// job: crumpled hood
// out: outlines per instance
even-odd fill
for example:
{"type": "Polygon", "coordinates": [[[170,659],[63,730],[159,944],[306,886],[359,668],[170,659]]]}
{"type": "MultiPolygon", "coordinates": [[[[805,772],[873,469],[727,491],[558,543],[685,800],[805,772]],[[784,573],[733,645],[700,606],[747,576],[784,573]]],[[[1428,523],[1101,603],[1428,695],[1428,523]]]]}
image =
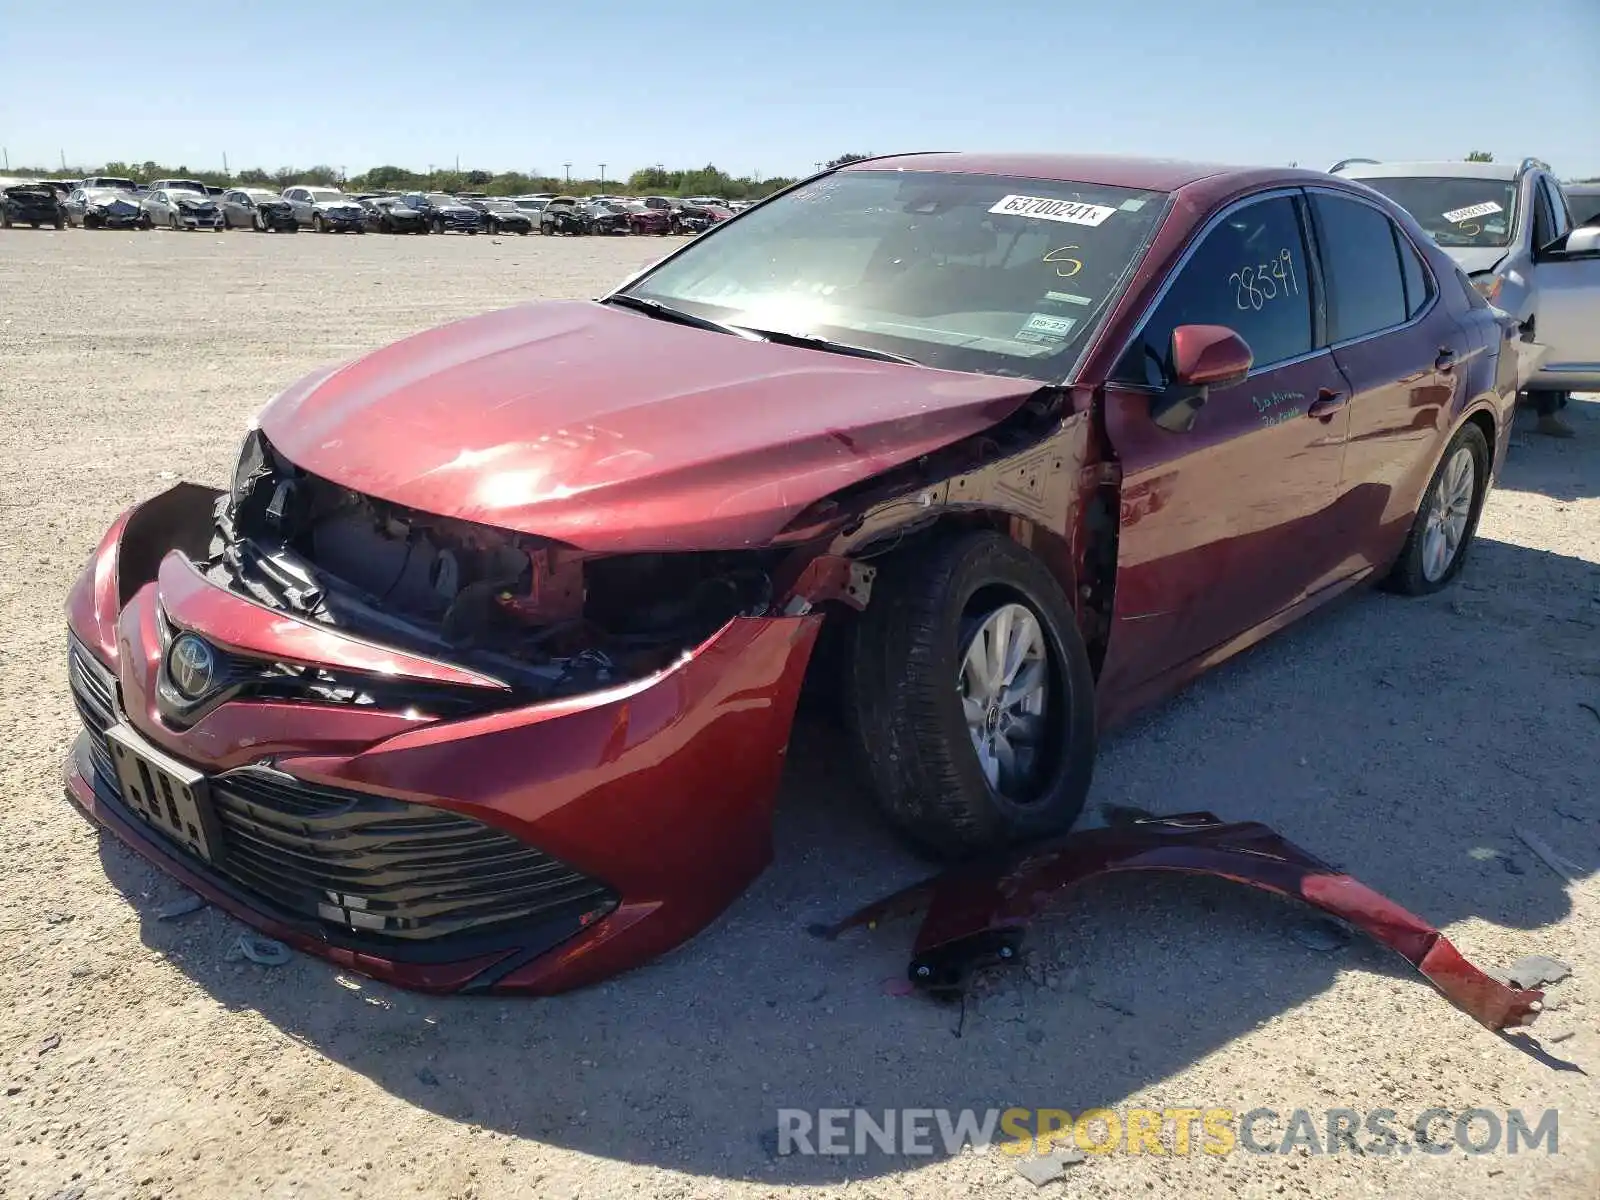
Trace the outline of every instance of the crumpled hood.
{"type": "Polygon", "coordinates": [[[349,488],[415,509],[545,536],[596,551],[736,548],[764,544],[815,500],[991,426],[1017,409],[1040,385],[1032,381],[948,372],[752,341],[675,324],[592,302],[555,302],[504,310],[421,333],[332,371],[315,374],[282,394],[260,415],[263,433],[290,462],[349,488]]]}
{"type": "Polygon", "coordinates": [[[180,207],[188,209],[202,209],[214,206],[214,201],[208,197],[203,197],[196,195],[183,195],[174,197],[176,204],[180,207]]]}

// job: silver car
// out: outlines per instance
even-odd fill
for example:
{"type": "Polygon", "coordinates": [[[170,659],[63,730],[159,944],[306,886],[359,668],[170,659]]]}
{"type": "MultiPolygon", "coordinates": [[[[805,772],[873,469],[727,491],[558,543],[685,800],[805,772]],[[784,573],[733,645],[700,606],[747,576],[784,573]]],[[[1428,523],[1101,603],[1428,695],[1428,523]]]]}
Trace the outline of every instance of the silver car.
{"type": "Polygon", "coordinates": [[[1562,186],[1545,163],[1531,157],[1518,164],[1463,162],[1380,162],[1364,159],[1348,159],[1329,169],[1332,173],[1367,184],[1407,209],[1463,270],[1475,288],[1492,304],[1518,318],[1537,365],[1525,383],[1541,413],[1552,411],[1540,394],[1600,389],[1600,226],[1577,227],[1562,186]]]}
{"type": "Polygon", "coordinates": [[[349,231],[359,233],[365,233],[366,211],[359,202],[334,188],[312,185],[297,185],[284,190],[283,197],[292,207],[297,224],[320,233],[349,231]]]}
{"type": "Polygon", "coordinates": [[[178,230],[223,229],[223,217],[220,207],[205,193],[171,187],[154,188],[141,202],[144,214],[150,225],[178,230]]]}

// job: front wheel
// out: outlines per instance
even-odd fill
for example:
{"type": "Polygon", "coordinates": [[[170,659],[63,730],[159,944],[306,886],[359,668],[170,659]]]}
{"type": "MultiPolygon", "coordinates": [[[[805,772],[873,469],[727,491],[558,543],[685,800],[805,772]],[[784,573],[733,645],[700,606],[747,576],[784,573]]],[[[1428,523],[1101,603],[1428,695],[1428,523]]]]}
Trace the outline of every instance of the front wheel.
{"type": "Polygon", "coordinates": [[[1441,590],[1460,573],[1476,530],[1489,475],[1490,455],[1487,440],[1476,424],[1467,424],[1451,440],[1422,499],[1403,548],[1386,582],[1391,589],[1407,595],[1427,595],[1441,590]]]}
{"type": "Polygon", "coordinates": [[[182,227],[178,217],[175,213],[170,213],[168,221],[169,229],[173,231],[179,231],[182,227]]]}
{"type": "Polygon", "coordinates": [[[1053,575],[1030,551],[998,533],[979,530],[884,559],[867,608],[855,625],[847,682],[846,712],[869,777],[885,814],[912,840],[943,858],[960,858],[1068,829],[1085,804],[1096,750],[1093,674],[1070,601],[1053,575]]]}
{"type": "Polygon", "coordinates": [[[432,223],[432,230],[434,234],[442,235],[445,231],[444,219],[436,217],[432,223]]]}
{"type": "Polygon", "coordinates": [[[321,234],[328,232],[328,227],[321,214],[313,214],[312,224],[312,228],[314,232],[321,234]]]}

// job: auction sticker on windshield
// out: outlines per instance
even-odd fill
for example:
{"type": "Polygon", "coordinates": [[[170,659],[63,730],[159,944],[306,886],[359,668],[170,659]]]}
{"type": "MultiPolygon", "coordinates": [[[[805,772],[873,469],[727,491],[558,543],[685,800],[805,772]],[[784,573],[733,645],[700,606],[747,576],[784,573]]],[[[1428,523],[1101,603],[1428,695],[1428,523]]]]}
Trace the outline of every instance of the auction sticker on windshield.
{"type": "Polygon", "coordinates": [[[1454,223],[1460,223],[1475,217],[1484,216],[1503,211],[1501,204],[1490,201],[1444,213],[1442,215],[1445,220],[1454,223]]]}
{"type": "Polygon", "coordinates": [[[1015,340],[1034,343],[1063,341],[1078,322],[1074,318],[1058,317],[1046,314],[1033,313],[1015,336],[1015,340]]]}
{"type": "Polygon", "coordinates": [[[1010,215],[1091,226],[1098,226],[1118,210],[1108,206],[1021,195],[1007,195],[989,209],[990,213],[1010,215]]]}

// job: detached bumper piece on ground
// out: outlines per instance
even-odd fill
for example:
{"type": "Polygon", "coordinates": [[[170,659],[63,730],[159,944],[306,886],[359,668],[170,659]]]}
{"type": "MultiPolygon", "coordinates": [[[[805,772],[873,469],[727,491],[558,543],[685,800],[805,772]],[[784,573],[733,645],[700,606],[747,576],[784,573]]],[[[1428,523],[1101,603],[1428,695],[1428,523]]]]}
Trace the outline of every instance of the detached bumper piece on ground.
{"type": "Polygon", "coordinates": [[[1421,918],[1255,822],[1227,823],[1210,813],[1195,812],[1074,833],[999,858],[959,867],[871,904],[823,932],[830,939],[849,929],[927,909],[914,944],[909,976],[916,986],[933,993],[960,993],[974,967],[1016,961],[1024,926],[1063,890],[1102,875],[1133,871],[1167,871],[1215,876],[1302,901],[1352,925],[1405,958],[1454,1005],[1493,1031],[1532,1024],[1544,992],[1507,987],[1467,961],[1444,935],[1421,918]]]}

